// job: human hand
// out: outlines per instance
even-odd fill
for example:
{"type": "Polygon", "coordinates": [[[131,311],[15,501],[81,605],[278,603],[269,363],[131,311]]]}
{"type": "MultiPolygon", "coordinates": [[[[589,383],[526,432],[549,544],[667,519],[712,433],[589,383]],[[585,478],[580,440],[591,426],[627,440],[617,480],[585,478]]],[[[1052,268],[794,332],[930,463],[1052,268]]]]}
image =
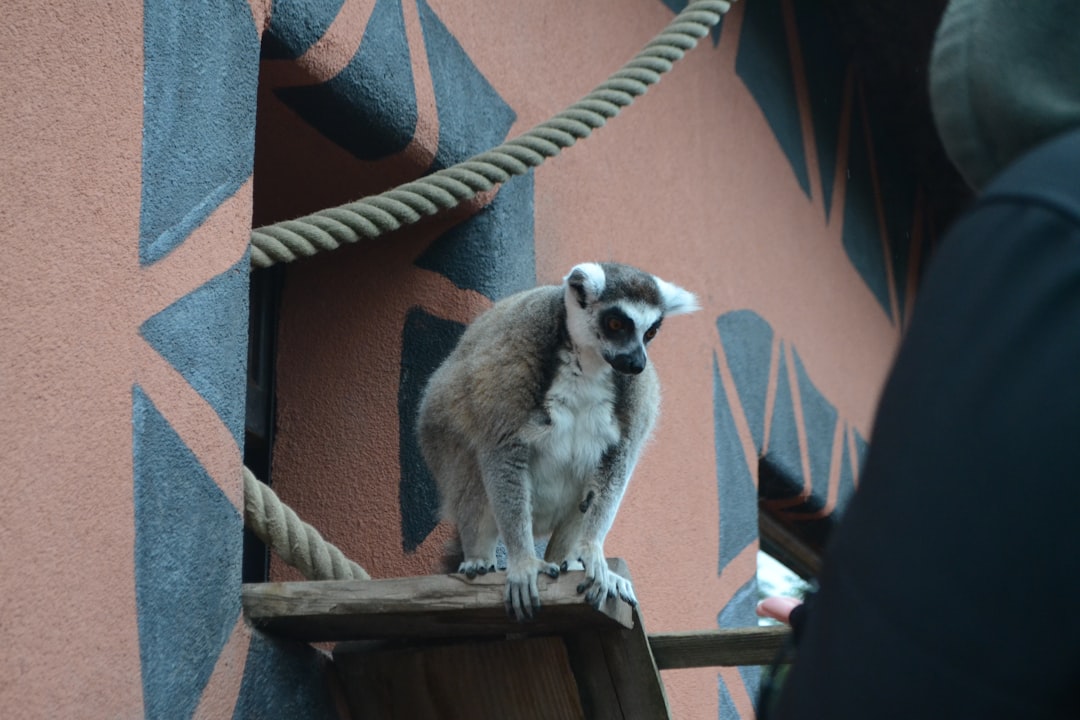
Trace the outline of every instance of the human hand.
{"type": "Polygon", "coordinates": [[[802,605],[802,601],[797,599],[788,597],[773,596],[763,599],[756,607],[756,614],[760,617],[770,618],[789,625],[791,624],[791,614],[794,609],[802,605]]]}

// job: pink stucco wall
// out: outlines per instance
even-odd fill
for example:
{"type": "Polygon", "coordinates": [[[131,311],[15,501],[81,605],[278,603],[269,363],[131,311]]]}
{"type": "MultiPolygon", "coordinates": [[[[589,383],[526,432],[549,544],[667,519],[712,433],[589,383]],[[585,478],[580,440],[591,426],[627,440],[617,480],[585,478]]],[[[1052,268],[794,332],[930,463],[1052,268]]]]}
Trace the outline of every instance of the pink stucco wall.
{"type": "MultiPolygon", "coordinates": [[[[0,281],[0,577],[0,715],[7,717],[136,717],[144,712],[134,574],[132,387],[141,387],[231,504],[239,509],[241,449],[217,413],[138,332],[144,321],[243,259],[253,218],[259,224],[342,202],[417,176],[428,167],[439,143],[439,120],[417,3],[401,3],[418,104],[414,140],[392,159],[360,161],[296,118],[273,91],[333,79],[359,49],[375,0],[347,0],[329,30],[300,60],[264,60],[261,69],[255,173],[173,252],[155,264],[140,266],[138,252],[144,99],[142,5],[16,2],[0,26],[0,234],[7,260],[0,281]]],[[[716,318],[731,310],[752,309],[797,350],[818,389],[853,428],[868,436],[878,392],[900,334],[844,251],[842,239],[846,173],[836,172],[830,220],[825,218],[808,87],[793,59],[810,194],[801,190],[764,114],[734,67],[747,0],[727,15],[718,45],[707,40],[622,117],[534,173],[535,278],[554,284],[578,261],[613,260],[635,264],[698,293],[703,311],[668,323],[651,351],[664,387],[663,417],[631,485],[605,549],[628,560],[649,632],[715,628],[718,613],[756,571],[753,543],[718,573],[720,514],[714,429],[713,356],[728,395],[737,395],[716,329],[716,318]]],[[[288,270],[281,314],[274,486],[289,504],[377,577],[433,572],[451,529],[440,524],[413,553],[402,549],[399,502],[398,394],[403,318],[412,307],[464,324],[492,302],[414,261],[448,226],[491,201],[490,194],[468,208],[379,242],[298,263],[288,270]]],[[[606,77],[670,20],[673,13],[659,0],[464,3],[432,0],[429,5],[515,116],[511,136],[549,117],[606,77]]],[[[252,632],[237,621],[200,698],[197,715],[228,717],[236,704],[252,632]]],[[[667,694],[677,718],[717,717],[717,669],[665,672],[667,694]]],[[[751,717],[751,699],[736,669],[719,671],[742,718],[751,717]]],[[[748,469],[757,473],[757,456],[744,413],[734,416],[748,469]]],[[[251,2],[251,23],[262,33],[270,18],[268,3],[251,2]]],[[[274,577],[294,577],[274,560],[274,577]]]]}
{"type": "MultiPolygon", "coordinates": [[[[142,322],[244,256],[250,224],[251,182],[226,201],[180,250],[158,265],[141,268],[138,257],[143,107],[142,6],[72,3],[15,3],[0,31],[0,64],[4,69],[0,115],[0,224],[7,260],[0,286],[0,392],[5,400],[0,416],[0,503],[4,517],[0,524],[0,645],[0,714],[9,717],[137,717],[143,711],[133,563],[132,385],[141,384],[232,502],[240,503],[239,456],[235,442],[213,411],[138,334],[142,322]]],[[[221,696],[235,695],[243,665],[240,630],[216,680],[221,696]]]]}
{"type": "MultiPolygon", "coordinates": [[[[844,252],[841,222],[826,223],[809,111],[802,116],[811,193],[804,194],[759,107],[734,71],[742,11],[738,5],[724,21],[722,39],[715,48],[707,41],[623,116],[535,172],[535,256],[537,281],[557,284],[573,264],[589,260],[613,260],[637,265],[699,293],[703,311],[668,323],[650,352],[664,386],[663,417],[627,494],[605,549],[628,560],[650,632],[714,628],[719,611],[756,570],[755,543],[718,574],[719,511],[712,388],[717,316],[750,307],[797,349],[818,388],[858,432],[869,434],[873,405],[899,335],[844,252]]],[[[278,436],[274,458],[274,486],[291,505],[377,577],[432,572],[452,530],[440,524],[414,552],[402,551],[398,411],[402,324],[408,310],[417,306],[441,318],[466,323],[491,301],[413,263],[446,227],[432,222],[365,247],[351,247],[289,267],[281,310],[278,380],[278,436]]],[[[628,58],[672,17],[659,2],[623,3],[498,3],[481,6],[431,3],[485,77],[517,113],[510,137],[545,119],[579,97],[628,58]],[[504,32],[511,27],[543,31],[504,32]]],[[[716,669],[666,672],[664,679],[675,717],[716,717],[716,669]]],[[[271,220],[279,204],[303,200],[312,210],[339,191],[337,182],[280,175],[257,204],[271,220]]],[[[378,165],[336,159],[334,181],[379,187],[412,161],[401,156],[378,165]]],[[[438,117],[423,99],[425,58],[414,27],[410,40],[419,106],[416,156],[426,163],[422,131],[438,138],[438,117]]],[[[281,138],[296,121],[268,92],[276,80],[295,82],[282,65],[264,77],[262,116],[268,137],[281,138]]],[[[266,147],[265,168],[280,165],[280,152],[338,157],[326,138],[310,137],[306,149],[266,147]]],[[[750,701],[736,669],[720,671],[743,718],[751,716],[750,701]]],[[[744,417],[737,417],[747,462],[756,475],[757,458],[744,417]]],[[[831,217],[842,218],[846,174],[837,173],[831,217]]],[[[273,577],[294,578],[295,573],[274,560],[273,577]]],[[[725,364],[720,373],[730,393],[734,384],[725,364]]],[[[406,2],[406,25],[417,22],[406,2]]]]}

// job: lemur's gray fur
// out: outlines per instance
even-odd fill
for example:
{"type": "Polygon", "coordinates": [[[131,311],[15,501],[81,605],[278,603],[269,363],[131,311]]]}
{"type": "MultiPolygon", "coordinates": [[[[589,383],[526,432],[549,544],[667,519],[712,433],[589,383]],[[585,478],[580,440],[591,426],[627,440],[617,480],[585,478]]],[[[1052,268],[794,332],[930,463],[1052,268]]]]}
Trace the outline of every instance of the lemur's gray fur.
{"type": "Polygon", "coordinates": [[[443,517],[457,526],[464,555],[459,571],[470,577],[494,570],[497,539],[501,536],[508,552],[506,610],[522,620],[539,608],[538,573],[555,576],[580,561],[587,578],[577,589],[594,606],[615,595],[636,604],[630,581],[607,569],[602,545],[642,448],[659,413],[659,382],[644,350],[665,317],[698,309],[692,293],[627,265],[586,263],[575,266],[560,286],[542,286],[506,298],[478,317],[467,329],[456,348],[431,377],[420,404],[418,434],[423,455],[436,480],[441,496],[443,517]],[[533,537],[551,535],[543,561],[535,555],[533,537]]]}

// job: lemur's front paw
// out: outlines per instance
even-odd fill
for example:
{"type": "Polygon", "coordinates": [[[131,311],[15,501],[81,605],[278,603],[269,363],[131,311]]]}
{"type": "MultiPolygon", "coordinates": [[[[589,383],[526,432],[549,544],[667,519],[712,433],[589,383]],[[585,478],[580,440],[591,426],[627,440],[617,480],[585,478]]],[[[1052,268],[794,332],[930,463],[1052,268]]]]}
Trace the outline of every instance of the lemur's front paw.
{"type": "Polygon", "coordinates": [[[469,580],[473,579],[478,575],[483,575],[489,572],[494,572],[496,568],[494,558],[467,558],[459,565],[458,572],[466,575],[469,580]]]}
{"type": "Polygon", "coordinates": [[[618,597],[633,606],[637,606],[637,600],[629,580],[610,570],[604,557],[602,547],[593,544],[582,547],[579,553],[578,561],[583,564],[585,571],[585,580],[576,588],[579,594],[584,593],[586,602],[596,608],[600,607],[604,601],[610,598],[618,597]]]}
{"type": "Polygon", "coordinates": [[[537,581],[538,575],[542,573],[557,579],[559,575],[559,566],[534,557],[519,561],[510,561],[507,571],[507,581],[504,602],[508,614],[520,621],[531,619],[541,605],[537,581]]]}

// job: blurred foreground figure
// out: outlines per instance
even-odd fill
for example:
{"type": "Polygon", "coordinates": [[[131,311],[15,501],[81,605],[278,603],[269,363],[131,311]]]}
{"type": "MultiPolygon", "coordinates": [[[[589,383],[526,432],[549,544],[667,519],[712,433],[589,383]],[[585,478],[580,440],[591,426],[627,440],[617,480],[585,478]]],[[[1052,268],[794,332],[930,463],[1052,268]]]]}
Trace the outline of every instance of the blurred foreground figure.
{"type": "Polygon", "coordinates": [[[1080,716],[1080,615],[1073,604],[1080,595],[1080,228],[1080,1],[952,0],[938,29],[931,69],[931,94],[935,120],[949,156],[980,195],[944,238],[924,278],[911,323],[882,396],[862,482],[826,554],[820,592],[806,606],[795,661],[779,696],[758,709],[771,720],[1064,718],[1080,716]]]}

